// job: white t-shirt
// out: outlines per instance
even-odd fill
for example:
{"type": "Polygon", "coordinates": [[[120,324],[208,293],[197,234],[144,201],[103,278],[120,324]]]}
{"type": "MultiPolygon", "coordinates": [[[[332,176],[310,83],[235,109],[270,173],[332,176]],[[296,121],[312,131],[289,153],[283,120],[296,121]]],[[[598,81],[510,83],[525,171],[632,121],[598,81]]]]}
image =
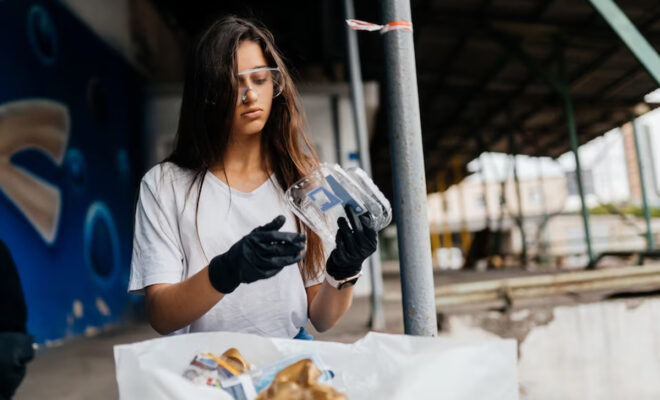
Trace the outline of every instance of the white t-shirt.
{"type": "MultiPolygon", "coordinates": [[[[286,206],[283,191],[276,182],[274,176],[252,192],[244,193],[232,189],[210,172],[205,175],[200,198],[197,218],[199,237],[195,226],[195,214],[199,180],[190,190],[193,173],[170,163],[162,163],[149,170],[142,179],[136,213],[129,292],[143,294],[146,286],[159,283],[176,283],[186,279],[204,268],[214,256],[224,253],[235,243],[255,228],[269,222],[278,215],[286,215],[286,222],[281,231],[297,232],[294,216],[286,206]]],[[[323,275],[304,283],[297,264],[291,264],[272,277],[249,284],[241,284],[199,319],[189,326],[189,331],[232,331],[258,334],[263,336],[293,338],[307,322],[307,298],[305,288],[322,282],[323,275]]]]}

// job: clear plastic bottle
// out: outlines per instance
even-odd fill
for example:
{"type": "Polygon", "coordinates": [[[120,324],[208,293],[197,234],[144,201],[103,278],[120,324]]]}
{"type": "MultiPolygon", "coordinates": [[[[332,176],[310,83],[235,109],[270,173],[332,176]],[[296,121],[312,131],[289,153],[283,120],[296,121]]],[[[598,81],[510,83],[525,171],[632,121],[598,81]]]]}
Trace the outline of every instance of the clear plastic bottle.
{"type": "Polygon", "coordinates": [[[369,177],[364,170],[356,167],[346,171],[336,164],[329,164],[323,163],[309,174],[288,188],[285,194],[286,199],[292,212],[322,238],[327,250],[335,247],[335,236],[338,229],[337,221],[339,217],[347,217],[343,206],[350,205],[358,216],[370,211],[376,230],[384,229],[391,221],[392,212],[390,203],[369,177]]]}

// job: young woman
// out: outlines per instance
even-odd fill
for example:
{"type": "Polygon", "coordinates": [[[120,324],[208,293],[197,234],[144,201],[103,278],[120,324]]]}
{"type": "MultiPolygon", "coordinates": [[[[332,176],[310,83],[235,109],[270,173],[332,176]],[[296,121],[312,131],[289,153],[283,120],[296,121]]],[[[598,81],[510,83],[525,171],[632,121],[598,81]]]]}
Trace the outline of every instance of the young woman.
{"type": "Polygon", "coordinates": [[[329,330],[349,308],[352,300],[352,285],[360,274],[361,264],[376,248],[377,236],[368,213],[357,217],[347,208],[350,224],[341,217],[336,247],[326,259],[321,239],[296,219],[286,206],[284,190],[317,166],[318,162],[304,132],[298,96],[270,32],[243,19],[228,17],[215,22],[200,38],[186,76],[177,135],[174,150],[166,160],[146,173],[141,184],[137,207],[129,292],[145,294],[150,323],[161,335],[177,331],[237,331],[276,337],[295,337],[310,319],[318,331],[329,330]]]}

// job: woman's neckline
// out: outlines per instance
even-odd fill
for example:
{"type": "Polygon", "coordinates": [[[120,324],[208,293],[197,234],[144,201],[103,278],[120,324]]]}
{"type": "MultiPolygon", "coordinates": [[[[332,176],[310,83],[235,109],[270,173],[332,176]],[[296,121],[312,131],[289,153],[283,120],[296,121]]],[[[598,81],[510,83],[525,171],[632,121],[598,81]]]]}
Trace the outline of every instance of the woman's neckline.
{"type": "Polygon", "coordinates": [[[263,190],[274,178],[274,173],[269,176],[266,180],[254,189],[248,192],[240,191],[230,186],[208,169],[205,175],[210,176],[210,179],[225,188],[230,190],[234,194],[245,197],[249,197],[254,195],[263,190]]]}

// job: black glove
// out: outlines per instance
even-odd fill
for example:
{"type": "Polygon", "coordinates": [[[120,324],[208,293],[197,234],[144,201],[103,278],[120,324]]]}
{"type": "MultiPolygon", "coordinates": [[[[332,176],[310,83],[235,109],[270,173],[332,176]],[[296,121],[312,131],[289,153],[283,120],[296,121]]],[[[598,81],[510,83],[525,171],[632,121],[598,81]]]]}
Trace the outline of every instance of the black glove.
{"type": "Polygon", "coordinates": [[[26,334],[17,332],[0,332],[0,399],[10,399],[25,376],[26,368],[26,364],[34,357],[34,351],[32,346],[33,338],[26,334]]]}
{"type": "Polygon", "coordinates": [[[34,357],[33,342],[32,337],[26,334],[27,311],[20,281],[16,266],[6,245],[0,239],[0,369],[0,399],[10,399],[25,376],[26,364],[34,357]]]}
{"type": "Polygon", "coordinates": [[[337,281],[357,275],[361,270],[361,265],[377,248],[377,233],[374,227],[373,221],[369,212],[364,213],[358,217],[350,206],[345,206],[346,214],[350,222],[350,227],[345,218],[341,216],[338,220],[339,229],[336,235],[336,248],[331,252],[326,265],[326,272],[337,281]]]}
{"type": "Polygon", "coordinates": [[[17,268],[9,250],[2,240],[0,240],[0,333],[5,331],[26,333],[27,309],[17,268]]]}
{"type": "Polygon", "coordinates": [[[225,253],[212,258],[208,268],[210,281],[213,287],[220,292],[226,294],[230,293],[241,283],[249,283],[274,276],[284,267],[300,261],[302,257],[301,252],[304,248],[305,236],[298,233],[277,231],[285,224],[285,217],[281,215],[269,223],[255,229],[236,243],[225,253]]]}

